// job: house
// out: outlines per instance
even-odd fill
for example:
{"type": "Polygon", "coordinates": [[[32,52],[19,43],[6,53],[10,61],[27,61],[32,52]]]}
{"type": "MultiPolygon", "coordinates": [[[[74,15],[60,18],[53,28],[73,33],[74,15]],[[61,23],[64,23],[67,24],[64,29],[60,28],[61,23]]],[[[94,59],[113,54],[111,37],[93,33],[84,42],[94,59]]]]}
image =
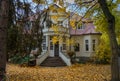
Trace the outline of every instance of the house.
{"type": "Polygon", "coordinates": [[[70,59],[67,55],[67,51],[75,51],[76,57],[79,57],[75,59],[78,61],[79,61],[79,58],[84,57],[82,58],[86,57],[88,58],[94,55],[95,54],[95,50],[99,43],[99,39],[101,35],[101,33],[96,31],[92,20],[88,18],[84,19],[81,20],[81,24],[79,25],[75,25],[75,29],[70,25],[70,21],[74,21],[77,22],[82,18],[79,15],[75,14],[71,16],[71,13],[67,12],[66,12],[65,8],[63,8],[57,4],[54,4],[50,6],[47,11],[49,15],[49,17],[52,23],[50,27],[47,25],[45,24],[48,22],[44,22],[43,35],[43,40],[42,47],[43,51],[41,55],[37,57],[37,64],[39,65],[48,57],[61,57],[64,62],[68,65],[71,65],[70,59]],[[70,43],[71,40],[74,43],[70,43]]]}
{"type": "MultiPolygon", "coordinates": [[[[93,26],[93,21],[91,19],[87,18],[86,19],[82,19],[81,21],[81,25],[76,26],[76,29],[75,29],[71,27],[70,28],[70,36],[73,40],[74,38],[75,43],[74,41],[74,45],[71,45],[71,50],[74,51],[75,51],[77,59],[76,57],[76,60],[84,59],[82,58],[86,59],[95,55],[95,51],[98,45],[99,45],[101,33],[96,31],[95,28],[94,24],[93,26]]],[[[78,21],[77,20],[78,18],[81,19],[81,16],[80,18],[76,15],[74,16],[70,19],[78,21]]]]}

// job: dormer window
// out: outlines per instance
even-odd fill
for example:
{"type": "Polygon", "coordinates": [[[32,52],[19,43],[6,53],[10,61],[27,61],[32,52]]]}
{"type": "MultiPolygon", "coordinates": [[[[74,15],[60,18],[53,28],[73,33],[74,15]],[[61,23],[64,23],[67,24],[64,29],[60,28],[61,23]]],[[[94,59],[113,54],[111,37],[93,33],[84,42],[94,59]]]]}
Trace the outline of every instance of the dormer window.
{"type": "Polygon", "coordinates": [[[84,23],[80,23],[76,25],[77,27],[77,29],[85,29],[85,24],[84,23]]]}

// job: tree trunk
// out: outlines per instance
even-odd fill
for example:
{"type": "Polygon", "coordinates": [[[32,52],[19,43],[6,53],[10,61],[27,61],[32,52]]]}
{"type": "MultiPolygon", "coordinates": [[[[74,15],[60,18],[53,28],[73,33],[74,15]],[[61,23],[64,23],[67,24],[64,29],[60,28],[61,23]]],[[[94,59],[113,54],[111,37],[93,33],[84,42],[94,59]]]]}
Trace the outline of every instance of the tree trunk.
{"type": "Polygon", "coordinates": [[[108,33],[110,41],[111,48],[112,52],[111,59],[111,72],[112,76],[111,77],[111,81],[120,81],[119,74],[119,68],[118,61],[118,57],[120,54],[119,47],[116,39],[115,28],[115,18],[111,13],[107,5],[106,0],[98,0],[99,3],[106,18],[108,23],[108,33]]]}
{"type": "Polygon", "coordinates": [[[1,81],[1,78],[2,80],[4,73],[5,75],[6,65],[6,41],[7,37],[6,39],[7,35],[7,31],[8,23],[9,9],[9,0],[0,0],[0,81],[1,81]]]}

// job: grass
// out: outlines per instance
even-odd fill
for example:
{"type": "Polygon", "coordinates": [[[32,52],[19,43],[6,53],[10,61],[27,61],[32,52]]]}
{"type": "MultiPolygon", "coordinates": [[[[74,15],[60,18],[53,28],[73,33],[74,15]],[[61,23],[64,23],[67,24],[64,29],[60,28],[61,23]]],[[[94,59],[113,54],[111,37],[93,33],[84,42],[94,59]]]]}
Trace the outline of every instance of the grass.
{"type": "Polygon", "coordinates": [[[31,67],[21,67],[18,65],[8,64],[7,67],[7,73],[10,79],[10,81],[109,81],[111,76],[110,69],[110,65],[100,65],[84,64],[76,64],[71,66],[61,67],[37,67],[39,66],[31,67]]]}

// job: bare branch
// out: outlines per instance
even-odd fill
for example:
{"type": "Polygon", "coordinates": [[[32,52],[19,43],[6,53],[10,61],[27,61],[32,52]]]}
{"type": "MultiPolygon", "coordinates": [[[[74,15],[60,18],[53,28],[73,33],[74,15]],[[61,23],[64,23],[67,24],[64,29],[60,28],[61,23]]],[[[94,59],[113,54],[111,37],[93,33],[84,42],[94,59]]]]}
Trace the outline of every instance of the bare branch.
{"type": "Polygon", "coordinates": [[[78,22],[80,22],[89,12],[94,6],[97,6],[95,5],[99,2],[97,2],[89,8],[86,12],[84,16],[82,17],[81,18],[78,22]]]}
{"type": "Polygon", "coordinates": [[[81,5],[84,4],[88,4],[94,2],[96,0],[92,0],[88,1],[84,1],[82,2],[78,1],[77,4],[81,5]]]}

